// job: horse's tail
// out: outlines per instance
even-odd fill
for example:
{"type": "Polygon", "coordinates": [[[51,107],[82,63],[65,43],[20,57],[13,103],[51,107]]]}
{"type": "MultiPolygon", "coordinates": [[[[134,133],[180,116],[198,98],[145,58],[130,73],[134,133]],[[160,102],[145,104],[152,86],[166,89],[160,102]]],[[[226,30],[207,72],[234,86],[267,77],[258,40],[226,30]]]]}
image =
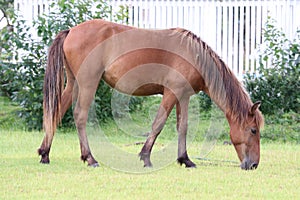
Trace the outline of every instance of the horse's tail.
{"type": "Polygon", "coordinates": [[[61,100],[62,94],[64,87],[64,65],[65,57],[64,53],[63,48],[64,41],[68,34],[70,30],[66,30],[61,32],[57,35],[49,49],[48,56],[47,66],[44,79],[44,88],[43,111],[43,127],[47,134],[54,134],[58,123],[61,121],[61,100]]]}

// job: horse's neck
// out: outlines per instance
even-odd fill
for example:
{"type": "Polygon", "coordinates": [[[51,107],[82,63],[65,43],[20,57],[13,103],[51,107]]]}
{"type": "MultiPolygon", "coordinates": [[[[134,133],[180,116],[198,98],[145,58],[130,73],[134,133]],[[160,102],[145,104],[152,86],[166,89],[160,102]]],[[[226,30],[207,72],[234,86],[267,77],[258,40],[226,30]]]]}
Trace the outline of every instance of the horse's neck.
{"type": "Polygon", "coordinates": [[[207,87],[209,91],[209,95],[211,98],[218,106],[224,113],[226,115],[232,116],[236,116],[240,115],[240,111],[245,112],[248,110],[252,103],[250,97],[244,89],[242,85],[230,70],[224,63],[223,61],[218,61],[218,64],[213,58],[209,65],[207,65],[206,72],[203,73],[203,77],[205,81],[207,87]]]}

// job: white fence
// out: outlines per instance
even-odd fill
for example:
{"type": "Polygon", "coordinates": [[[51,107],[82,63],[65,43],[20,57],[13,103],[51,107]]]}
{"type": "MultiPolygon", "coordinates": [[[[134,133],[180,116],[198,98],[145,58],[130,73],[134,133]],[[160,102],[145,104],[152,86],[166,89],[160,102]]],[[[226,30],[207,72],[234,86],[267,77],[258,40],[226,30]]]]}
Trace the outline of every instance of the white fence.
{"type": "MultiPolygon", "coordinates": [[[[129,19],[123,21],[130,25],[142,28],[161,29],[175,27],[180,27],[188,29],[194,32],[210,45],[224,60],[239,77],[247,71],[254,72],[257,64],[256,59],[256,50],[258,46],[263,40],[262,31],[268,15],[277,20],[278,26],[282,28],[288,37],[292,39],[295,35],[297,28],[300,28],[300,0],[110,0],[109,2],[113,9],[118,9],[119,5],[127,6],[129,19]]],[[[45,12],[49,12],[49,1],[43,0],[15,0],[15,5],[27,20],[31,21],[36,18],[38,14],[45,12]]]]}

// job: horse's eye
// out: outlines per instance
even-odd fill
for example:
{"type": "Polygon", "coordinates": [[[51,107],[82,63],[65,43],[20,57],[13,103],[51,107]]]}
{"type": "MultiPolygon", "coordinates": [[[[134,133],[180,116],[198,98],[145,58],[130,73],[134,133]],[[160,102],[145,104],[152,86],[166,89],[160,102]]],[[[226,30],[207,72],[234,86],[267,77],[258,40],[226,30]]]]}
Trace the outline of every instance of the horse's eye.
{"type": "Polygon", "coordinates": [[[251,128],[251,133],[255,135],[257,131],[255,128],[251,128]]]}

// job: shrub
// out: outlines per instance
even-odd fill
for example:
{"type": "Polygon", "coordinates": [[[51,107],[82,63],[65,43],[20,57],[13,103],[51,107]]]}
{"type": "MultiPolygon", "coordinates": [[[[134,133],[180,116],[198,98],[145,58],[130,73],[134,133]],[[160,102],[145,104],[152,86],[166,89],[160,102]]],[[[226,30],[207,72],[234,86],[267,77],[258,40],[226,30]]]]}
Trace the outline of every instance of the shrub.
{"type": "Polygon", "coordinates": [[[204,92],[200,92],[198,95],[199,97],[199,101],[200,111],[206,112],[211,110],[212,105],[212,101],[210,97],[205,93],[204,92]]]}
{"type": "Polygon", "coordinates": [[[262,142],[263,141],[273,141],[290,142],[294,142],[298,144],[300,144],[300,115],[294,112],[288,112],[290,113],[285,113],[279,116],[278,115],[274,115],[266,117],[266,122],[267,126],[265,128],[261,133],[262,142]]]}
{"type": "Polygon", "coordinates": [[[264,30],[264,46],[260,49],[258,74],[247,74],[245,78],[245,84],[253,100],[259,100],[263,101],[261,109],[264,114],[273,114],[280,115],[287,112],[291,112],[300,113],[300,30],[297,31],[297,38],[292,41],[288,40],[283,31],[277,28],[275,20],[269,18],[266,24],[266,28],[264,30]]]}

